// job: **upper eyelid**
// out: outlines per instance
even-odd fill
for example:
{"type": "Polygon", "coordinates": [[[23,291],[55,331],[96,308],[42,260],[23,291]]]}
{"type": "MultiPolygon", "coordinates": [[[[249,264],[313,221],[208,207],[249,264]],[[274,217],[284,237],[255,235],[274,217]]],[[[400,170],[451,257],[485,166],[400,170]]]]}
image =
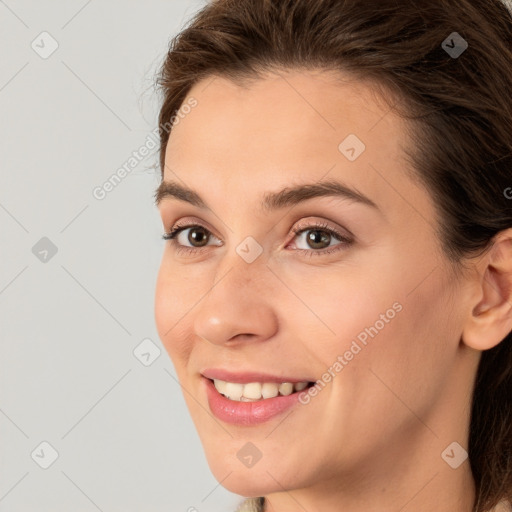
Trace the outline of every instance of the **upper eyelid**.
{"type": "MultiPolygon", "coordinates": [[[[324,220],[320,221],[310,220],[303,223],[299,222],[299,226],[291,228],[291,231],[293,235],[292,239],[306,231],[315,229],[322,230],[331,231],[338,240],[343,241],[347,239],[352,239],[355,237],[345,227],[344,229],[348,234],[343,234],[340,229],[330,226],[328,222],[324,220]]],[[[170,230],[167,234],[174,234],[173,239],[174,238],[183,231],[196,227],[200,227],[206,230],[207,232],[218,240],[221,240],[212,230],[200,222],[198,221],[185,222],[182,224],[178,223],[175,227],[170,230]]]]}
{"type": "MultiPolygon", "coordinates": [[[[203,221],[202,218],[206,212],[199,213],[186,209],[176,208],[173,201],[169,201],[170,204],[160,203],[159,208],[160,216],[164,224],[172,226],[183,221],[182,219],[186,219],[191,218],[191,224],[196,222],[218,238],[215,228],[210,228],[210,221],[203,221]],[[165,220],[171,220],[179,218],[170,224],[165,220]]],[[[319,204],[304,205],[298,209],[297,216],[294,221],[294,225],[306,217],[324,217],[336,216],[336,213],[345,209],[343,208],[338,208],[336,202],[333,207],[331,202],[324,204],[320,202],[319,204]]],[[[340,222],[333,219],[320,221],[334,224],[328,228],[339,232],[346,237],[356,238],[353,232],[346,226],[346,222],[342,218],[340,222]]],[[[234,231],[215,215],[227,229],[229,231],[234,231]]],[[[347,206],[350,219],[352,215],[352,209],[347,206]]],[[[273,227],[267,231],[267,233],[272,230],[277,226],[273,225],[273,227]]],[[[317,220],[305,222],[320,222],[317,220]]],[[[283,217],[278,223],[283,222],[283,217]]],[[[188,224],[188,220],[183,222],[188,224]]],[[[307,202],[314,199],[310,198],[307,202]]],[[[319,199],[327,199],[325,198],[316,198],[319,199]]]]}
{"type": "Polygon", "coordinates": [[[179,232],[196,227],[200,227],[204,229],[211,235],[220,240],[220,238],[209,228],[205,225],[197,221],[192,221],[190,222],[185,222],[181,225],[179,224],[172,228],[170,232],[178,233],[179,232]]]}

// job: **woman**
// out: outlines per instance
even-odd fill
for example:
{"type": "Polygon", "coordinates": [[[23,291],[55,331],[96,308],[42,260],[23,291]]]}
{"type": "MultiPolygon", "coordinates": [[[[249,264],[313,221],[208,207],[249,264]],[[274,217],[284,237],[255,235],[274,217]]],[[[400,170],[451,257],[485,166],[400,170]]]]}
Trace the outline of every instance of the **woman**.
{"type": "Polygon", "coordinates": [[[216,0],[205,6],[172,42],[158,79],[163,93],[160,123],[162,181],[155,195],[167,238],[156,286],[155,317],[160,338],[171,357],[212,472],[225,488],[248,498],[239,510],[289,511],[474,512],[508,510],[512,496],[512,91],[512,15],[499,0],[382,1],[377,4],[352,0],[216,0]]]}

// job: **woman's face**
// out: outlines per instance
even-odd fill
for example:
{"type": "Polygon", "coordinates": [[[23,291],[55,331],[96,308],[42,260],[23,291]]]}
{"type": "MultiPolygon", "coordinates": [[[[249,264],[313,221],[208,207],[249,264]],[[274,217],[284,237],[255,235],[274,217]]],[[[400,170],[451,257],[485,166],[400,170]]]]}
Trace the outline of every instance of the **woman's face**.
{"type": "Polygon", "coordinates": [[[437,240],[434,206],[427,192],[408,177],[403,147],[407,142],[406,126],[361,83],[335,82],[332,74],[295,72],[269,76],[243,88],[221,77],[203,79],[188,93],[198,104],[174,126],[167,146],[164,178],[159,197],[159,208],[165,232],[176,226],[183,228],[173,240],[166,241],[157,281],[155,310],[158,333],[174,364],[188,406],[214,475],[229,490],[249,497],[289,489],[326,487],[344,474],[347,485],[400,467],[404,471],[418,459],[426,466],[439,465],[439,471],[452,471],[440,454],[454,440],[465,446],[463,420],[468,412],[467,392],[477,360],[460,341],[466,307],[463,285],[454,278],[437,240]],[[240,402],[240,394],[254,400],[240,402]],[[300,388],[317,381],[315,388],[300,388]]]}

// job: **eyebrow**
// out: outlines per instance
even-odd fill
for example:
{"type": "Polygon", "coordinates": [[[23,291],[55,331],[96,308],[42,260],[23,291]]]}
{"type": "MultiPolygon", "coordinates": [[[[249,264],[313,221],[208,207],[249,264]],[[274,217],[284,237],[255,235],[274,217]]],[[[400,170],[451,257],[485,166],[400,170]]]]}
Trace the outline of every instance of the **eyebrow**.
{"type": "MultiPolygon", "coordinates": [[[[288,187],[277,192],[272,192],[264,194],[261,202],[262,209],[269,212],[298,204],[306,200],[317,197],[336,196],[360,203],[378,210],[380,209],[375,202],[357,190],[335,180],[328,180],[310,184],[304,184],[292,187],[288,187]]],[[[179,183],[172,181],[162,181],[154,193],[156,207],[165,199],[172,198],[186,202],[203,209],[211,209],[198,193],[192,189],[179,183]]]]}

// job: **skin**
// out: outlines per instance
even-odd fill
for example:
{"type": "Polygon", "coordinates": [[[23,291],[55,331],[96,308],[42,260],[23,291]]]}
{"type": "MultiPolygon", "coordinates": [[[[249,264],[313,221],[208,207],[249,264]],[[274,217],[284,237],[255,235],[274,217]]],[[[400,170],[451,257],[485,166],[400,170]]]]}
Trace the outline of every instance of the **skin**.
{"type": "Polygon", "coordinates": [[[227,490],[245,496],[267,496],[267,511],[422,512],[470,512],[475,495],[468,458],[455,470],[440,455],[454,441],[467,449],[471,392],[481,352],[499,343],[512,328],[510,292],[512,282],[510,231],[501,233],[493,250],[470,262],[470,271],[457,278],[435,235],[436,212],[428,191],[410,178],[402,150],[407,143],[407,127],[368,86],[324,72],[290,70],[269,74],[244,88],[222,77],[203,79],[189,93],[199,104],[173,128],[167,148],[164,181],[175,180],[197,191],[210,207],[208,211],[168,196],[158,206],[164,229],[168,231],[180,220],[207,226],[208,246],[192,245],[186,229],[179,237],[180,243],[196,250],[195,255],[181,253],[167,240],[158,274],[155,299],[155,318],[159,335],[172,360],[212,472],[227,490]],[[373,325],[396,302],[404,308],[308,403],[258,426],[233,426],[211,416],[199,373],[209,366],[318,380],[365,328],[373,325]],[[269,213],[260,208],[261,195],[301,183],[314,183],[331,178],[355,188],[376,202],[379,210],[339,197],[313,198],[291,207],[269,213]],[[294,235],[292,228],[313,225],[317,220],[354,237],[350,245],[333,238],[318,247],[307,243],[306,234],[294,235]],[[367,147],[352,163],[337,148],[348,134],[356,134],[367,147]],[[234,250],[249,235],[263,247],[263,254],[249,264],[234,250]],[[250,440],[263,456],[251,469],[240,462],[236,453],[250,440]],[[324,249],[341,249],[330,254],[319,254],[324,249]]]}

